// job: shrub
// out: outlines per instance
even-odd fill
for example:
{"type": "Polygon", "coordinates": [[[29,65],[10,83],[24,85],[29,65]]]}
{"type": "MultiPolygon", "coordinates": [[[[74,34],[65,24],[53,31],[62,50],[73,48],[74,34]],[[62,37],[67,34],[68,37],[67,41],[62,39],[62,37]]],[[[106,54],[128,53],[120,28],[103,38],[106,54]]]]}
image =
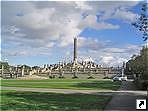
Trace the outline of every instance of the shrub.
{"type": "Polygon", "coordinates": [[[96,79],[92,76],[90,76],[86,79],[96,79]]]}
{"type": "Polygon", "coordinates": [[[107,76],[102,79],[111,79],[107,76]]]}
{"type": "Polygon", "coordinates": [[[60,79],[65,78],[64,76],[59,76],[60,79]]]}
{"type": "Polygon", "coordinates": [[[77,76],[73,76],[72,79],[77,79],[79,77],[77,76]]]}

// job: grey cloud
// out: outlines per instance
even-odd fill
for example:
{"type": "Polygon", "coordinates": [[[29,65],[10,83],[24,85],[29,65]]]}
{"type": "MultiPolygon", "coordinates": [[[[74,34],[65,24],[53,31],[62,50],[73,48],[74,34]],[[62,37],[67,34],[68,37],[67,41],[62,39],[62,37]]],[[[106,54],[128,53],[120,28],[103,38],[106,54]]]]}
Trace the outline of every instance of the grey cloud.
{"type": "Polygon", "coordinates": [[[105,52],[110,53],[117,53],[121,54],[122,53],[136,53],[140,50],[141,46],[133,45],[127,45],[126,47],[122,48],[108,48],[104,49],[105,52]]]}
{"type": "Polygon", "coordinates": [[[109,41],[99,41],[98,39],[94,39],[88,38],[79,37],[78,40],[79,41],[78,44],[79,48],[87,50],[98,51],[103,49],[107,47],[109,45],[107,44],[111,42],[109,41]]]}
{"type": "MultiPolygon", "coordinates": [[[[87,27],[99,30],[117,29],[121,27],[116,24],[111,24],[104,21],[108,19],[112,18],[118,8],[119,9],[124,8],[124,12],[121,17],[125,20],[128,20],[128,16],[135,15],[131,12],[127,12],[128,8],[134,6],[138,3],[136,2],[80,2],[30,2],[24,1],[26,2],[22,2],[16,1],[18,2],[2,2],[1,6],[2,8],[2,44],[12,44],[12,46],[19,47],[20,49],[26,47],[30,47],[29,51],[32,51],[31,48],[36,48],[36,49],[44,47],[50,49],[54,47],[65,47],[73,44],[73,37],[77,36],[87,27]],[[96,14],[101,13],[99,12],[104,12],[100,16],[100,21],[97,21],[96,14]],[[87,17],[83,18],[82,13],[87,13],[88,15],[87,17]],[[127,16],[124,16],[126,12],[127,16]]],[[[104,55],[110,54],[114,56],[119,54],[112,54],[115,53],[127,52],[132,52],[132,49],[115,50],[111,52],[107,51],[102,52],[107,46],[107,42],[105,41],[98,42],[97,40],[87,39],[83,37],[79,44],[81,49],[86,49],[86,52],[81,51],[80,56],[93,56],[96,59],[100,58],[104,55]],[[90,50],[90,55],[88,53],[90,50]]],[[[18,55],[20,56],[24,54],[25,57],[25,53],[20,53],[15,51],[11,51],[7,54],[14,56],[18,55]]],[[[48,50],[42,52],[41,50],[37,50],[33,52],[39,55],[41,51],[43,54],[48,54],[48,50]]],[[[115,19],[121,19],[117,13],[116,13],[115,19]]],[[[129,18],[131,20],[133,18],[129,18]]],[[[125,56],[129,54],[125,54],[125,56]]],[[[122,11],[123,13],[123,10],[119,10],[122,11]]]]}
{"type": "MultiPolygon", "coordinates": [[[[20,35],[22,40],[23,38],[25,42],[26,41],[28,41],[26,39],[35,41],[37,41],[33,43],[39,43],[36,45],[41,45],[38,41],[38,39],[51,42],[54,40],[58,42],[61,40],[61,46],[65,46],[72,43],[73,37],[79,35],[79,34],[84,28],[88,27],[93,28],[98,30],[107,29],[117,29],[120,27],[117,25],[115,25],[104,22],[96,22],[97,20],[95,15],[100,11],[104,11],[104,15],[102,15],[102,17],[107,15],[109,19],[111,13],[113,13],[109,11],[114,11],[117,7],[124,6],[134,6],[136,2],[121,2],[123,3],[117,2],[86,2],[22,2],[16,1],[18,2],[2,2],[2,26],[8,25],[13,26],[15,25],[18,29],[19,33],[13,36],[19,37],[20,35]],[[88,13],[89,15],[84,20],[82,17],[82,13],[88,13]],[[22,16],[18,16],[17,14],[20,14],[20,12],[22,16]],[[24,35],[26,36],[21,36],[24,35]],[[60,36],[63,35],[65,36],[60,36]]],[[[12,42],[16,40],[14,38],[14,40],[12,42]]]]}
{"type": "Polygon", "coordinates": [[[89,57],[94,58],[92,59],[96,61],[100,64],[107,66],[121,65],[123,61],[125,61],[129,60],[132,55],[134,54],[138,54],[140,49],[141,49],[141,46],[130,44],[128,45],[121,47],[123,48],[118,48],[110,46],[106,46],[99,48],[99,47],[95,49],[97,50],[92,50],[92,48],[88,48],[88,50],[84,49],[86,50],[81,49],[83,50],[80,50],[78,54],[79,54],[80,58],[84,58],[89,57]]]}

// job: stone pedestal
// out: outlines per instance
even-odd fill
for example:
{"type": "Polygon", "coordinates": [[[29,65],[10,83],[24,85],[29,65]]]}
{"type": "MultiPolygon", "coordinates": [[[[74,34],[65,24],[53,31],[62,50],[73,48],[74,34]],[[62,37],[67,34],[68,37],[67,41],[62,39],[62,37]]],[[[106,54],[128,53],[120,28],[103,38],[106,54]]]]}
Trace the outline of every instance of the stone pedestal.
{"type": "Polygon", "coordinates": [[[22,68],[21,75],[23,78],[24,74],[25,68],[24,66],[22,68]]]}
{"type": "Polygon", "coordinates": [[[32,75],[32,70],[30,70],[29,73],[29,75],[32,75]]]}

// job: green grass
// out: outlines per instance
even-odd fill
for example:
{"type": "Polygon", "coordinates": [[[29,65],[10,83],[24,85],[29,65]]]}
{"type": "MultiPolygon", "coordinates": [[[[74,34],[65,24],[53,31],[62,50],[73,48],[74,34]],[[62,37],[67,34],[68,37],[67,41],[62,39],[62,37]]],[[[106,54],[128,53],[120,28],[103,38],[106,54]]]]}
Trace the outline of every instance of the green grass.
{"type": "Polygon", "coordinates": [[[19,87],[38,88],[46,88],[63,89],[81,89],[79,90],[87,89],[94,90],[92,89],[99,90],[116,90],[120,87],[120,83],[116,82],[112,82],[111,80],[95,80],[91,79],[87,80],[71,79],[55,79],[51,80],[2,80],[1,82],[1,86],[19,87]]]}
{"type": "Polygon", "coordinates": [[[86,94],[67,94],[49,93],[31,92],[10,91],[2,90],[1,95],[1,111],[40,111],[101,111],[103,110],[105,106],[111,98],[111,96],[96,95],[86,94]]]}

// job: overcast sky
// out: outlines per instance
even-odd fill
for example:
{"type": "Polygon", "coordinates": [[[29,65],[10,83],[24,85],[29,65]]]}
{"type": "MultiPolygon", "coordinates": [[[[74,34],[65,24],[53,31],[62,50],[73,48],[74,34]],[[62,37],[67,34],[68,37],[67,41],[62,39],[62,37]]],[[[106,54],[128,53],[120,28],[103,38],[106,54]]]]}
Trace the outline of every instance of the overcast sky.
{"type": "Polygon", "coordinates": [[[32,2],[27,1],[23,2],[16,1],[16,2],[7,1],[1,3],[1,32],[2,30],[1,38],[1,42],[2,60],[8,59],[9,63],[14,65],[19,64],[38,65],[42,65],[46,63],[57,63],[60,61],[71,61],[73,57],[73,38],[78,36],[78,59],[82,60],[90,58],[96,62],[103,65],[112,65],[116,66],[121,64],[123,61],[127,61],[133,54],[138,54],[139,51],[143,43],[142,38],[142,34],[135,29],[130,23],[134,22],[139,15],[140,11],[140,2],[136,1],[124,1],[120,2],[115,1],[93,2],[40,2],[36,1],[32,2]]]}

